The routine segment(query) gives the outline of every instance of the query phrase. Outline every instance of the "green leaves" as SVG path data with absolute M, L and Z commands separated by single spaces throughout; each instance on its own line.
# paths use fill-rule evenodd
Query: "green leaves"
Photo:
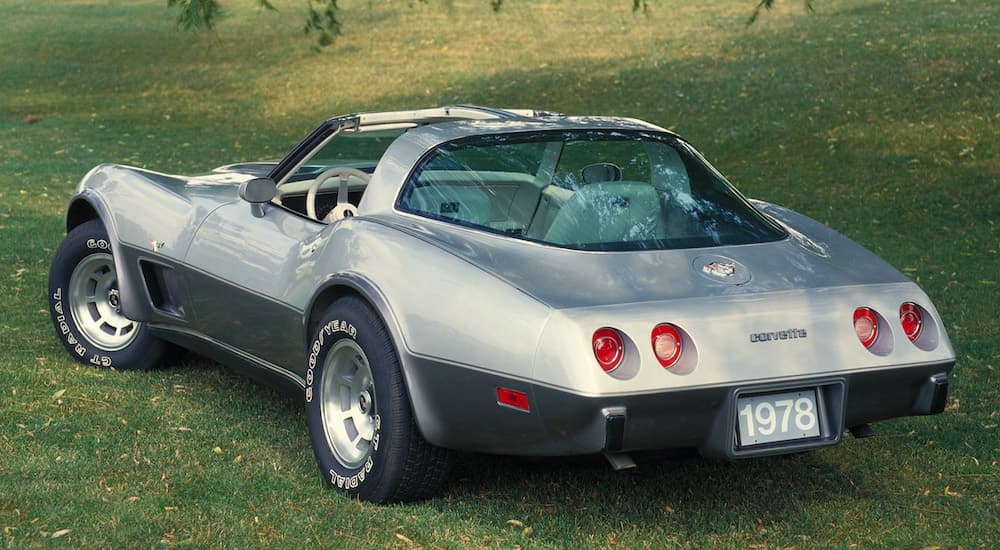
M 197 30 L 209 30 L 214 27 L 215 21 L 221 14 L 221 8 L 216 0 L 168 0 L 168 7 L 179 7 L 180 11 L 177 18 L 177 23 L 179 27 L 186 31 Z
M 752 25 L 758 18 L 762 10 L 770 10 L 773 6 L 775 0 L 760 0 L 749 17 L 747 22 L 747 26 Z M 810 0 L 804 0 L 805 7 L 809 12 L 813 12 L 812 1 Z M 644 4 L 645 0 L 643 0 Z
M 211 30 L 214 26 L 217 19 L 224 14 L 217 0 L 167 0 L 168 7 L 179 7 L 180 9 L 177 19 L 178 26 L 185 31 Z M 258 5 L 262 8 L 271 11 L 278 11 L 268 0 L 257 0 Z
M 309 0 L 308 5 L 308 15 L 306 23 L 303 30 L 304 34 L 316 33 L 317 37 L 318 47 L 323 47 L 332 43 L 335 37 L 341 33 L 341 25 L 337 17 L 337 13 L 338 9 L 337 0 Z
M 332 44 L 335 38 L 341 34 L 341 23 L 338 17 L 339 7 L 336 0 L 308 0 L 306 21 L 303 28 L 304 35 L 315 34 L 318 49 Z M 218 0 L 167 0 L 168 7 L 179 7 L 177 23 L 180 28 L 187 31 L 213 30 L 217 20 L 225 14 Z M 632 11 L 648 14 L 650 7 L 650 0 L 632 0 Z M 761 9 L 769 9 L 774 0 L 761 0 L 750 19 L 748 24 L 756 20 Z M 270 11 L 278 11 L 269 0 L 257 0 L 257 4 L 263 9 Z M 487 0 L 493 12 L 499 12 L 505 0 Z M 809 0 L 805 3 L 809 7 Z

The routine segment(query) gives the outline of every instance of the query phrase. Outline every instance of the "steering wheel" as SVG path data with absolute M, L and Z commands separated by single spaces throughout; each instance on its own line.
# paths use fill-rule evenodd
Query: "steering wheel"
M 366 184 L 372 179 L 370 175 L 358 169 L 349 167 L 336 167 L 325 171 L 316 178 L 309 188 L 306 199 L 307 216 L 312 219 L 326 223 L 357 215 L 357 207 L 348 201 L 348 181 L 350 177 L 356 177 Z M 317 217 L 316 208 L 316 199 L 318 191 L 326 181 L 336 177 L 340 179 L 336 206 L 321 220 Z

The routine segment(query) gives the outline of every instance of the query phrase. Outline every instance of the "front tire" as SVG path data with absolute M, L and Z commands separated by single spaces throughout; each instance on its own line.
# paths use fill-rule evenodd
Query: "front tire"
M 378 315 L 361 298 L 345 297 L 334 302 L 323 317 L 311 346 L 306 381 L 306 406 L 310 437 L 319 468 L 327 483 L 355 498 L 379 504 L 423 499 L 434 495 L 446 479 L 450 467 L 450 454 L 447 450 L 432 446 L 423 439 L 415 423 L 397 355 L 390 336 Z
M 150 334 L 145 324 L 130 319 L 122 314 L 115 261 L 107 232 L 100 220 L 92 220 L 78 226 L 69 232 L 56 251 L 49 274 L 49 310 L 58 337 L 73 359 L 82 364 L 126 370 L 147 370 L 157 365 L 169 350 L 167 344 Z

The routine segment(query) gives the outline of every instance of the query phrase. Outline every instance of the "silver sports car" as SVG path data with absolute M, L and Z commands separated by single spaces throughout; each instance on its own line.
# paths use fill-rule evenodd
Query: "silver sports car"
M 542 112 L 459 106 L 415 111 L 356 114 L 328 119 L 280 161 L 227 165 L 200 176 L 182 177 L 111 164 L 97 166 L 83 178 L 68 208 L 66 238 L 54 256 L 49 283 L 50 310 L 57 334 L 72 357 L 83 363 L 119 369 L 148 369 L 163 361 L 174 347 L 186 348 L 288 389 L 305 402 L 312 444 L 323 478 L 351 496 L 374 502 L 406 501 L 434 495 L 446 478 L 453 450 L 520 455 L 605 454 L 614 468 L 632 467 L 634 451 L 684 447 L 710 457 L 733 459 L 806 451 L 837 444 L 846 427 L 857 437 L 873 434 L 869 423 L 889 418 L 942 412 L 955 356 L 939 315 L 920 287 L 864 248 L 800 213 L 742 196 L 685 139 L 652 124 L 627 118 L 565 116 Z

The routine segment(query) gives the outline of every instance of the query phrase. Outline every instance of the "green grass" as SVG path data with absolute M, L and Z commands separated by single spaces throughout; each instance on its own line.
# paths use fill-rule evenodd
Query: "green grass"
M 988 548 L 1000 547 L 1000 358 L 997 288 L 1000 205 L 1000 4 L 991 0 L 945 1 L 821 0 L 812 16 L 791 0 L 747 29 L 750 0 L 656 1 L 649 17 L 632 15 L 629 1 L 508 2 L 497 16 L 483 0 L 420 3 L 344 1 L 345 35 L 321 54 L 301 35 L 302 15 L 297 2 L 277 2 L 280 14 L 258 13 L 249 0 L 226 0 L 230 16 L 209 36 L 177 33 L 163 1 L 0 1 L 0 427 L 0 544 L 8 546 L 128 547 L 193 546 L 475 547 Z M 326 116 L 361 110 L 423 107 L 456 102 L 636 116 L 676 130 L 690 139 L 748 195 L 791 207 L 834 227 L 883 256 L 921 284 L 940 309 L 959 358 L 945 414 L 878 423 L 879 436 L 804 455 L 725 464 L 682 456 L 647 459 L 635 472 L 615 473 L 600 459 L 544 460 L 466 456 L 441 498 L 418 504 L 377 508 L 351 501 L 324 487 L 313 462 L 300 406 L 211 364 L 192 360 L 148 375 L 102 371 L 73 364 L 54 338 L 46 311 L 45 286 L 49 259 L 62 236 L 62 213 L 75 184 L 92 165 L 110 160 L 179 173 L 204 170 L 226 162 L 278 157 Z

